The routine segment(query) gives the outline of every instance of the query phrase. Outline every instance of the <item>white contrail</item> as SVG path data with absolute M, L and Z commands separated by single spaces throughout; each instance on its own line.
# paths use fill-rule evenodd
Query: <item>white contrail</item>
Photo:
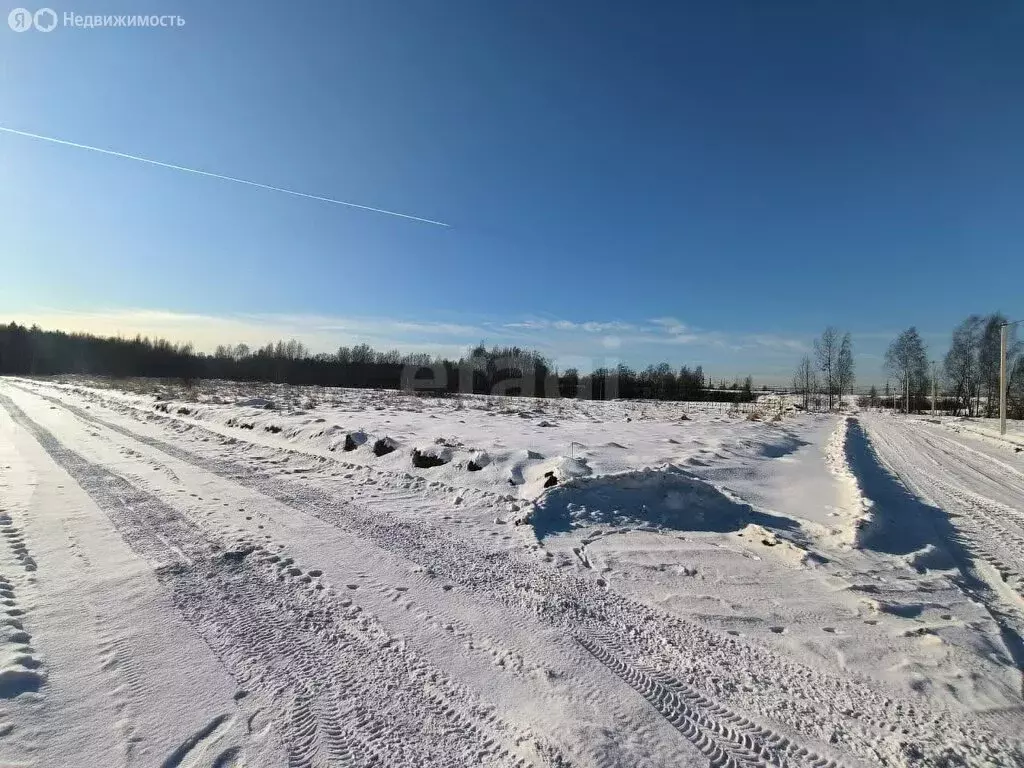
M 402 218 L 431 224 L 447 228 L 451 225 L 438 221 L 398 212 L 310 194 L 257 182 L 186 167 L 102 148 L 64 140 L 0 126 L 0 131 L 11 134 L 127 159 L 175 170 L 250 186 L 295 196 Z

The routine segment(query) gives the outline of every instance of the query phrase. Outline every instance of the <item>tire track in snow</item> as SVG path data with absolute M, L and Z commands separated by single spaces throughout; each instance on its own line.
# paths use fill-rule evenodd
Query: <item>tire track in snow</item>
M 625 643 L 633 649 L 632 654 L 657 662 L 657 667 L 671 669 L 674 658 L 665 656 L 664 649 L 676 647 L 676 660 L 693 666 L 696 657 L 706 652 L 713 662 L 703 671 L 691 675 L 700 682 L 728 675 L 729 660 L 721 657 L 724 644 L 740 649 L 734 639 L 722 640 L 708 631 L 680 620 L 671 620 L 604 590 L 597 590 L 586 580 L 533 567 L 512 579 L 514 591 L 507 590 L 510 572 L 491 567 L 498 561 L 511 557 L 508 552 L 488 551 L 467 565 L 464 547 L 454 562 L 447 540 L 452 535 L 420 521 L 391 520 L 379 509 L 369 512 L 358 505 L 373 503 L 369 498 L 343 503 L 309 483 L 299 484 L 223 457 L 232 447 L 219 445 L 222 456 L 207 457 L 155 438 L 144 436 L 101 419 L 101 425 L 193 465 L 239 483 L 290 506 L 359 533 L 416 561 L 443 565 L 447 577 L 474 591 L 487 593 L 507 605 L 535 613 L 555 625 L 578 630 L 581 625 L 600 638 L 607 633 L 609 622 L 616 626 L 654 626 L 653 637 L 637 637 L 634 631 Z M 769 721 L 789 712 L 799 715 L 797 731 L 812 725 L 827 740 L 839 736 L 842 746 L 870 763 L 884 758 L 901 764 L 907 751 L 927 742 L 945 753 L 945 737 L 956 734 L 956 749 L 999 755 L 998 738 L 950 718 L 947 713 L 928 712 L 884 693 L 874 693 L 853 681 L 809 670 L 761 648 L 745 643 L 741 650 L 747 664 L 756 658 L 757 675 L 765 685 L 774 675 L 778 683 L 767 685 L 762 695 L 777 688 L 802 701 L 798 708 L 786 703 L 783 713 L 773 697 L 751 701 Z M 820 750 L 794 745 L 787 764 L 818 764 L 831 760 Z M 711 711 L 700 713 L 726 730 L 714 708 L 730 711 L 710 698 Z M 72 406 L 53 400 L 83 418 L 97 419 Z M 424 496 L 405 491 L 409 502 L 424 504 Z M 740 760 L 749 758 L 741 750 L 731 757 Z M 522 584 L 523 579 L 541 582 L 536 587 Z M 305 457 L 315 465 L 324 463 L 318 458 Z M 346 485 L 346 492 L 359 490 Z
M 1024 471 L 1006 461 L 1006 457 L 997 457 L 963 442 L 958 441 L 920 422 L 916 422 L 911 425 L 922 435 L 927 435 L 926 439 L 933 441 L 938 441 L 953 448 L 957 453 L 945 452 L 961 462 L 967 463 L 972 469 L 990 480 L 998 487 L 1004 487 L 1009 479 L 1012 483 L 1015 493 L 1024 493 Z M 994 476 L 988 471 L 992 465 L 998 465 L 1004 472 L 1003 476 Z M 972 457 L 973 461 L 969 462 L 964 461 L 967 456 Z M 980 459 L 981 464 L 977 463 Z
M 92 464 L 26 416 L 9 398 L 0 394 L 0 404 L 103 509 L 130 547 L 154 565 L 159 581 L 165 586 L 183 616 L 213 649 L 235 679 L 269 710 L 290 710 L 292 718 L 281 734 L 294 766 L 335 766 L 343 756 L 353 765 L 469 765 L 480 761 L 519 768 L 529 763 L 506 748 L 497 733 L 507 730 L 499 723 L 473 714 L 474 704 L 459 689 L 415 655 L 394 644 L 381 626 L 346 598 L 340 600 L 322 584 L 291 577 L 291 563 L 257 545 L 237 541 L 244 549 L 226 549 L 163 501 L 139 489 L 102 466 Z M 324 699 L 339 679 L 351 682 L 343 692 L 361 712 L 358 732 L 346 727 L 344 712 Z M 301 694 L 313 690 L 315 702 Z M 290 691 L 298 694 L 290 700 L 284 694 Z
M 526 664 L 521 655 L 508 643 L 505 634 L 502 641 L 480 633 L 478 629 L 448 616 L 442 619 L 432 614 L 436 606 L 418 604 L 414 596 L 417 586 L 427 586 L 430 581 L 436 590 L 435 576 L 428 569 L 414 568 L 411 577 L 400 579 L 407 586 L 398 586 L 394 575 L 387 579 L 375 578 L 370 574 L 378 571 L 357 572 L 359 589 L 370 588 L 388 596 L 389 601 L 400 603 L 404 609 L 413 613 L 428 627 L 449 633 L 455 639 L 463 641 L 461 649 L 466 655 L 487 654 L 493 668 L 516 677 L 543 676 L 549 671 L 545 668 Z M 615 699 L 609 700 L 604 690 L 594 690 L 589 697 L 599 710 L 613 712 L 623 731 L 646 743 L 645 737 L 653 730 L 650 721 L 639 722 L 626 716 Z M 82 418 L 82 414 L 73 414 L 87 426 L 88 435 L 101 439 L 122 454 L 126 452 L 118 442 L 110 438 L 109 434 L 115 434 L 104 425 Z M 538 741 L 533 745 L 542 755 L 544 764 L 568 766 L 570 762 L 553 747 Z M 488 610 L 485 603 L 482 611 L 473 605 L 473 620 L 485 614 L 493 626 L 505 626 L 507 631 L 515 629 L 508 626 L 508 613 L 497 610 Z M 117 468 L 145 488 L 151 481 L 152 474 L 141 470 L 134 472 L 119 464 Z M 594 765 L 616 767 L 622 764 L 595 751 Z M 527 648 L 534 642 L 535 636 L 522 635 L 521 641 Z M 301 476 L 308 468 L 289 467 L 289 471 Z M 288 460 L 279 456 L 270 463 L 288 465 Z M 416 503 L 416 495 L 402 496 L 405 502 Z M 145 458 L 145 464 L 158 468 L 152 458 Z M 492 714 L 484 718 L 489 722 L 497 722 Z M 389 762 L 384 754 L 379 760 L 383 765 Z M 282 565 L 291 565 L 290 558 L 281 560 Z M 271 518 L 257 512 L 258 517 L 266 521 Z M 257 464 L 263 464 L 261 457 L 257 457 Z M 129 449 L 134 456 L 143 455 Z M 445 599 L 445 604 L 450 606 L 451 600 Z M 319 577 L 320 571 L 310 571 Z M 411 594 L 409 588 L 410 583 L 414 588 Z M 156 492 L 164 492 L 159 487 Z M 220 501 L 215 496 L 212 501 Z M 185 514 L 192 514 L 186 509 Z M 569 645 L 571 651 L 575 646 Z
M 935 484 L 940 486 L 952 497 L 960 500 L 962 513 L 959 517 L 961 525 L 966 518 L 969 536 L 962 538 L 965 547 L 995 570 L 1001 579 L 1019 598 L 1018 612 L 1024 620 L 1024 575 L 1022 575 L 1019 556 L 1024 555 L 1024 538 L 998 521 L 1006 510 L 1002 506 L 971 493 L 962 491 L 939 481 Z M 1014 545 L 1010 548 L 1005 547 L 1006 540 Z M 1006 554 L 996 554 L 993 550 L 998 550 Z M 1008 564 L 1007 560 L 1015 561 L 1013 565 Z
M 790 765 L 798 761 L 823 768 L 835 768 L 836 762 L 794 745 L 786 738 L 759 726 L 696 693 L 683 683 L 657 670 L 645 670 L 613 653 L 616 642 L 607 638 L 600 644 L 586 636 L 577 640 L 587 651 L 639 693 L 707 758 L 712 768 L 764 768 Z
M 478 631 L 469 625 L 450 618 L 440 619 L 430 613 L 437 608 L 426 606 L 417 608 L 413 597 L 395 586 L 394 576 L 388 581 L 372 578 L 367 573 L 361 573 L 358 582 L 359 588 L 369 587 L 401 599 L 406 610 L 411 610 L 436 629 L 441 627 L 455 638 L 464 640 L 463 650 L 468 649 L 470 653 L 485 653 L 489 655 L 495 668 L 515 676 L 544 675 L 548 670 L 524 665 L 518 653 L 506 644 L 491 637 L 482 636 Z M 588 691 L 586 699 L 594 703 L 595 709 L 606 712 L 611 711 L 621 731 L 630 734 L 642 743 L 647 743 L 647 734 L 654 736 L 654 729 L 649 719 L 639 722 L 624 714 L 619 702 L 602 688 Z M 72 414 L 86 425 L 90 435 L 116 446 L 105 433 L 114 433 L 107 424 L 99 423 L 80 412 Z M 562 766 L 571 765 L 554 747 L 534 739 L 534 747 L 542 756 L 541 763 Z M 514 631 L 515 627 L 508 627 L 509 615 L 495 606 L 489 611 L 485 602 L 482 611 L 493 626 L 504 626 Z M 620 762 L 608 757 L 605 750 L 594 748 L 593 765 L 619 768 Z M 277 458 L 270 462 L 281 467 L 286 471 L 295 472 L 298 477 L 305 477 L 305 471 L 311 467 L 298 468 L 286 466 L 291 462 L 277 452 L 270 453 Z M 408 584 L 430 582 L 437 578 L 436 574 L 430 574 L 428 569 L 414 569 L 425 573 L 402 580 Z M 420 498 L 414 493 L 404 492 L 400 496 L 401 502 L 416 504 Z M 587 660 L 585 654 L 580 654 L 574 645 L 567 644 L 566 649 L 581 660 Z M 274 482 L 273 476 L 257 469 L 257 474 L 268 482 Z M 261 468 L 265 462 L 262 449 L 254 461 Z M 151 473 L 138 473 L 139 482 L 146 484 Z M 520 640 L 528 648 L 536 637 L 526 636 Z M 473 604 L 473 619 L 479 617 L 478 604 Z M 315 466 L 328 462 L 320 459 L 312 461 Z M 485 718 L 491 723 L 496 719 L 490 714 Z M 382 764 L 387 764 L 387 757 L 381 757 Z M 298 511 L 305 511 L 299 506 L 293 506 Z M 673 750 L 673 760 L 679 751 Z
M 965 595 L 984 607 L 998 628 L 1011 662 L 1021 673 L 1021 696 L 1024 697 L 1024 614 L 1019 590 L 1013 589 L 1007 594 L 1002 588 L 1017 574 L 1005 565 L 1006 555 L 995 554 L 1005 550 L 1000 540 L 986 535 L 986 523 L 998 529 L 978 507 L 994 502 L 943 480 L 951 467 L 917 446 L 891 422 L 873 421 L 869 440 L 876 464 L 915 500 L 925 500 L 932 506 L 927 509 L 938 518 L 944 514 L 949 517 L 950 533 L 937 544 L 944 547 L 960 574 L 958 585 Z M 998 579 L 991 578 L 978 564 L 979 560 L 990 565 L 997 573 Z
M 905 478 L 921 497 L 935 500 L 939 506 L 954 516 L 953 522 L 960 531 L 959 542 L 973 555 L 989 565 L 998 573 L 1001 580 L 1016 594 L 1020 601 L 1014 608 L 1024 620 L 1024 535 L 1009 519 L 1019 513 L 1001 503 L 947 481 L 953 471 L 962 472 L 963 458 L 939 447 L 920 434 L 916 436 L 932 453 L 915 446 L 912 452 L 935 469 L 925 476 L 909 459 L 906 438 L 895 435 L 892 425 L 883 430 L 873 429 L 872 433 L 890 455 L 889 466 L 899 476 Z M 969 464 L 971 471 L 977 471 L 976 467 Z M 982 473 L 989 481 L 993 478 Z
M 977 491 L 971 491 L 967 494 L 1000 511 L 1001 523 L 1015 530 L 1015 535 L 1020 536 L 1024 531 L 1024 512 L 985 494 L 1002 495 L 1004 499 L 1008 498 L 1007 494 L 1017 500 L 1024 499 L 1024 474 L 1012 466 L 943 436 L 936 435 L 930 430 L 926 430 L 917 425 L 918 435 L 924 446 L 933 450 L 932 458 L 937 454 L 949 458 L 949 463 L 933 462 L 938 466 L 944 466 L 948 470 L 951 465 L 961 470 L 965 468 L 975 475 L 973 479 L 977 482 L 979 476 L 985 480 L 981 483 L 987 487 L 982 494 Z M 994 462 L 1004 470 L 1002 475 L 992 475 L 991 466 Z M 981 461 L 975 460 L 973 456 L 979 457 Z
M 546 669 L 523 668 L 518 652 L 489 637 L 482 638 L 477 630 L 467 624 L 445 619 L 443 623 L 447 631 L 457 638 L 464 638 L 468 648 L 490 654 L 496 667 L 512 674 L 546 674 Z M 584 691 L 584 698 L 598 710 L 612 713 L 618 732 L 627 733 L 644 745 L 662 737 L 649 720 L 639 721 L 626 713 L 614 696 L 609 697 L 604 687 Z M 423 499 L 414 489 L 377 488 L 376 496 L 402 505 L 419 504 Z M 89 426 L 90 434 L 110 442 L 101 432 L 117 432 L 118 428 L 105 422 L 97 421 L 90 415 L 77 410 L 72 414 Z M 496 603 L 474 604 L 474 619 L 479 607 L 493 625 L 506 625 L 510 619 L 507 611 L 501 609 Z M 542 755 L 544 763 L 557 766 L 570 766 L 569 761 L 551 746 L 538 741 L 534 746 Z M 607 747 L 595 745 L 590 756 L 593 765 L 603 768 L 617 768 L 623 763 L 607 754 Z M 257 470 L 247 469 L 250 474 L 269 484 L 277 484 L 275 476 L 266 472 L 263 467 L 265 463 L 262 448 L 255 460 Z M 293 472 L 302 477 L 306 477 L 306 471 L 328 463 L 325 459 L 312 459 L 312 467 L 282 467 L 283 471 Z M 389 592 L 395 592 L 394 586 L 375 579 L 359 582 L 360 587 L 372 587 Z M 183 452 L 178 455 L 187 460 L 189 464 L 205 471 L 210 470 L 197 464 L 197 456 Z M 275 465 L 289 465 L 288 456 L 281 457 L 279 452 L 265 449 L 278 458 L 269 461 Z M 306 505 L 291 497 L 291 507 L 300 512 L 307 512 Z M 422 611 L 424 621 L 438 625 L 435 617 L 427 610 Z M 336 516 L 327 522 L 338 527 L 345 527 Z M 224 476 L 233 481 L 237 480 L 234 469 Z M 585 662 L 590 656 L 576 652 L 575 656 Z M 428 575 L 423 578 L 434 579 L 438 576 L 421 567 Z M 463 570 L 473 567 L 471 563 L 463 563 Z M 129 439 L 139 439 L 134 433 L 129 433 Z M 381 764 L 389 764 L 385 756 L 381 758 Z M 533 638 L 527 638 L 522 641 L 529 645 Z M 371 470 L 353 465 L 351 469 Z M 575 645 L 568 645 L 567 650 L 574 650 Z M 425 481 L 416 481 L 421 485 L 425 485 Z M 408 605 L 412 598 L 406 598 Z
M 146 740 L 138 726 L 139 712 L 146 711 L 148 698 L 154 687 L 149 681 L 145 672 L 139 668 L 130 637 L 126 637 L 111 629 L 109 618 L 100 612 L 88 594 L 84 594 L 81 599 L 92 622 L 95 648 L 104 686 L 119 718 L 116 725 L 123 743 L 125 759 L 129 765 L 134 761 L 137 752 Z M 68 543 L 68 549 L 79 561 L 86 572 L 92 571 L 93 565 L 77 537 L 71 531 L 67 521 L 61 521 L 61 527 Z
M 575 641 L 593 657 L 640 694 L 664 718 L 716 766 L 761 766 L 806 765 L 835 768 L 838 763 L 811 750 L 791 743 L 789 739 L 736 714 L 721 705 L 698 694 L 678 680 L 652 669 L 645 670 L 627 659 L 627 652 L 596 622 L 588 622 L 591 633 L 575 631 Z M 375 498 L 399 507 L 417 503 L 422 497 L 407 490 L 379 489 L 373 492 Z M 664 687 L 657 679 L 670 681 L 671 690 Z M 664 696 L 651 694 L 654 687 Z

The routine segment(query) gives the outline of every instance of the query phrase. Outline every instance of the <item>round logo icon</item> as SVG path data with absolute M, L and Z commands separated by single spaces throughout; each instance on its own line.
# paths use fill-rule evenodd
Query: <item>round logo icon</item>
M 22 8 L 15 8 L 9 13 L 8 22 L 11 29 L 17 32 L 25 32 L 33 26 L 33 14 L 29 10 Z
M 49 8 L 42 8 L 35 12 L 33 19 L 36 29 L 42 32 L 48 32 L 53 30 L 57 24 L 57 16 L 55 11 Z

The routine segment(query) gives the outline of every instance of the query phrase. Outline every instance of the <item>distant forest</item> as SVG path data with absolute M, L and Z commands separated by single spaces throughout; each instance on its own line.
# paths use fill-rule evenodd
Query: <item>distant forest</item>
M 560 373 L 541 353 L 516 347 L 474 347 L 456 362 L 423 354 L 403 354 L 395 350 L 380 352 L 365 344 L 340 348 L 334 353 L 311 354 L 300 341 L 279 341 L 254 350 L 243 344 L 218 346 L 213 355 L 195 351 L 191 344 L 176 344 L 163 339 L 103 337 L 30 328 L 13 323 L 0 327 L 0 374 L 35 376 L 77 374 L 97 376 L 170 378 L 189 382 L 199 379 L 221 379 L 341 387 L 417 390 L 429 394 L 467 393 L 592 399 L 635 398 L 666 400 L 748 402 L 756 397 L 752 379 L 711 384 L 700 366 L 675 368 L 666 363 L 636 371 L 624 365 L 583 373 L 571 368 Z

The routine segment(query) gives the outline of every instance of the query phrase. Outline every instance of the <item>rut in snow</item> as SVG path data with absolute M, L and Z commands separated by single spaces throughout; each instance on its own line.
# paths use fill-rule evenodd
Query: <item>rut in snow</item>
M 788 712 L 793 695 L 813 706 L 814 718 L 801 715 L 800 730 L 814 726 L 824 739 L 839 735 L 842 754 L 871 763 L 886 753 L 899 762 L 909 732 L 919 749 L 945 751 L 953 738 L 957 750 L 992 752 L 994 737 L 975 727 L 917 707 L 886 692 L 875 692 L 855 681 L 812 670 L 761 647 L 718 635 L 687 621 L 665 616 L 558 569 L 538 568 L 536 563 L 508 550 L 480 551 L 473 559 L 473 568 L 466 569 L 466 542 L 452 542 L 450 530 L 442 531 L 420 519 L 391 519 L 387 506 L 363 507 L 382 504 L 395 493 L 394 504 L 429 503 L 422 493 L 395 488 L 381 497 L 382 486 L 373 486 L 375 499 L 343 501 L 329 490 L 329 478 L 321 475 L 318 482 L 299 483 L 230 458 L 234 451 L 244 452 L 244 446 L 225 444 L 221 435 L 213 445 L 202 443 L 215 434 L 193 426 L 184 438 L 196 441 L 194 449 L 137 433 L 53 398 L 78 417 L 245 486 L 296 509 L 352 531 L 416 562 L 427 563 L 440 575 L 479 594 L 588 638 L 598 648 L 614 635 L 631 656 L 642 658 L 667 674 L 674 668 L 686 668 L 685 679 L 698 686 L 731 672 L 733 654 L 741 653 L 745 665 L 754 663 L 763 682 L 753 697 L 742 697 L 763 718 L 761 726 L 746 718 L 753 728 L 771 732 L 763 725 Z M 786 733 L 792 747 L 784 759 L 791 765 L 827 763 L 833 750 L 814 737 L 798 739 L 792 727 Z M 696 689 L 704 698 L 689 705 L 722 733 L 729 727 L 718 712 L 736 710 L 722 705 L 713 689 L 705 692 Z M 750 759 L 738 745 L 727 759 Z M 364 490 L 346 484 L 346 497 Z M 645 627 L 643 633 L 630 632 L 629 627 Z M 836 721 L 844 722 L 842 731 L 835 731 Z M 314 471 L 323 463 L 314 458 Z
M 955 568 L 959 574 L 956 580 L 961 590 L 984 606 L 997 625 L 1004 644 L 1018 670 L 1024 671 L 1024 615 L 1018 607 L 1007 604 L 979 572 L 974 558 L 989 562 L 998 570 L 1006 569 L 1003 561 L 990 554 L 993 544 L 986 544 L 993 534 L 984 535 L 985 527 L 995 528 L 996 537 L 1008 534 L 991 522 L 976 500 L 942 480 L 942 466 L 932 460 L 937 466 L 925 476 L 912 469 L 905 459 L 898 466 L 908 476 L 906 481 L 887 467 L 879 453 L 880 448 L 890 462 L 895 462 L 902 454 L 891 438 L 873 429 L 871 438 L 857 420 L 851 418 L 847 443 L 847 459 L 865 496 L 874 501 L 872 522 L 862 541 L 863 546 L 898 555 L 911 555 L 917 552 L 926 552 L 925 558 L 917 560 L 919 568 Z M 963 536 L 949 510 L 955 510 L 982 528 L 981 535 Z M 942 499 L 939 506 L 924 502 L 920 490 L 926 482 L 931 495 Z M 1013 585 L 1019 584 L 1019 574 L 1009 571 L 1016 581 L 1005 578 Z M 1020 691 L 1024 697 L 1024 675 Z
M 6 396 L 0 395 L 0 403 L 18 424 L 32 434 L 48 454 L 79 483 L 109 517 L 130 548 L 149 561 L 183 617 L 208 644 L 243 690 L 273 713 L 292 766 L 369 765 L 467 765 L 482 759 L 494 765 L 524 766 L 530 763 L 503 741 L 501 725 L 476 713 L 475 703 L 424 660 L 391 642 L 388 633 L 346 597 L 340 597 L 320 581 L 293 577 L 294 564 L 278 551 L 271 552 L 261 545 L 213 539 L 176 509 L 102 466 L 91 463 L 32 420 Z M 424 724 L 430 724 L 430 738 L 423 739 Z

